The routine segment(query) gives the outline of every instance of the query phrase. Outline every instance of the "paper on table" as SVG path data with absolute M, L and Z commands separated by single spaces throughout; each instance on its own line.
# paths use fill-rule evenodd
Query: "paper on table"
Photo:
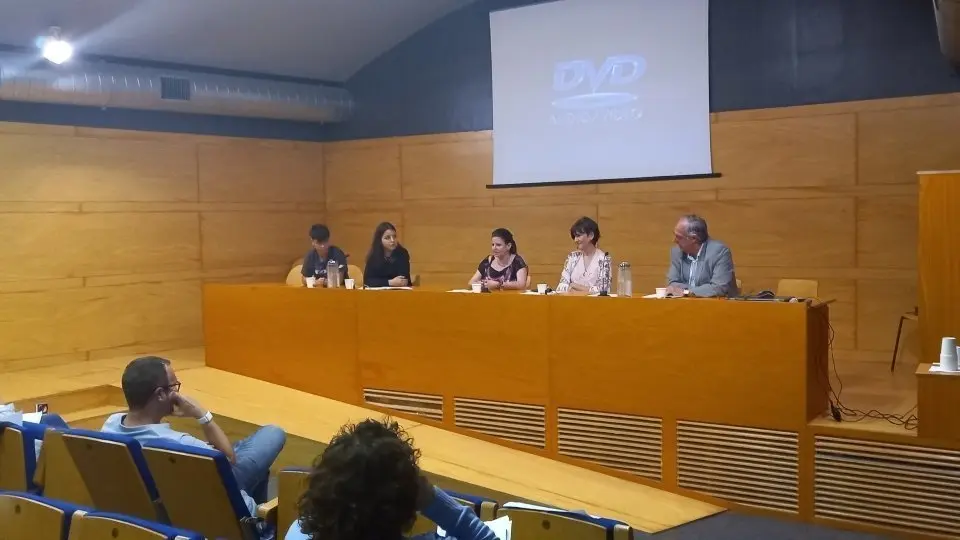
M 413 290 L 413 288 L 411 287 L 394 287 L 388 286 L 386 287 L 368 287 L 364 290 Z
M 473 293 L 472 289 L 453 289 L 455 290 L 450 290 L 446 292 L 457 293 Z
M 32 413 L 25 413 L 22 415 L 23 421 L 31 423 L 39 423 L 43 414 L 39 412 Z
M 500 540 L 511 540 L 512 528 L 512 522 L 508 516 L 504 516 L 494 520 L 485 522 L 485 523 L 497 537 Z M 446 533 L 442 528 L 438 527 L 437 530 L 437 536 L 442 537 L 446 537 Z
M 509 508 L 547 512 L 567 512 L 585 515 L 597 519 L 603 519 L 596 515 L 589 514 L 583 510 L 566 510 L 518 502 L 508 502 L 501 507 L 505 508 Z
M 934 363 L 929 370 L 929 372 L 934 372 L 947 374 L 954 375 L 960 375 L 960 371 L 948 371 L 942 369 L 939 363 Z
M 541 294 L 536 291 L 526 290 L 522 292 L 522 294 L 527 295 L 534 295 L 541 296 Z M 556 294 L 553 290 L 544 294 L 548 295 L 551 295 Z

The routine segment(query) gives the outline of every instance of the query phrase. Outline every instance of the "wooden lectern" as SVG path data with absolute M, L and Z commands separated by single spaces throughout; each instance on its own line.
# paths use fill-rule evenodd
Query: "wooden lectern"
M 941 337 L 960 335 L 960 170 L 954 171 L 919 172 L 919 195 L 918 260 L 919 294 L 919 318 L 921 342 L 921 363 L 933 363 L 938 361 Z

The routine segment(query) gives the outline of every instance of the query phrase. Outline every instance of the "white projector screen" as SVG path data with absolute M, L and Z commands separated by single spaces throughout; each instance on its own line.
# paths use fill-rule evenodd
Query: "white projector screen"
M 508 185 L 700 175 L 712 174 L 710 142 L 708 40 L 708 0 L 561 0 L 490 13 L 492 67 L 494 150 L 493 185 Z

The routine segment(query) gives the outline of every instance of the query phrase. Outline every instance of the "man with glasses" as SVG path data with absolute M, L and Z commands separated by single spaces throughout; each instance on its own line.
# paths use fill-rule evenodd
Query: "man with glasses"
M 143 443 L 155 440 L 167 440 L 190 446 L 221 451 L 229 460 L 251 515 L 255 515 L 256 505 L 266 501 L 270 468 L 285 444 L 285 432 L 279 427 L 270 425 L 262 427 L 249 437 L 233 445 L 215 421 L 212 414 L 193 400 L 180 393 L 181 384 L 167 359 L 153 356 L 136 358 L 126 367 L 122 376 L 122 388 L 130 411 L 111 415 L 102 427 L 102 431 L 130 436 Z M 169 424 L 161 422 L 167 415 L 195 419 L 201 427 L 206 442 L 187 434 L 172 429 Z

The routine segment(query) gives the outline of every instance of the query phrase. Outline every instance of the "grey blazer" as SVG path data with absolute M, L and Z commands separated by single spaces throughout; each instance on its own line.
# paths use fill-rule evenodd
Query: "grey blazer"
M 689 288 L 692 260 L 675 245 L 671 251 L 671 263 L 666 278 L 667 286 L 676 285 L 689 289 L 690 294 L 701 297 L 714 297 L 735 296 L 739 294 L 735 276 L 733 259 L 731 252 L 727 246 L 718 240 L 708 239 L 703 246 L 695 271 L 695 275 L 697 286 Z

